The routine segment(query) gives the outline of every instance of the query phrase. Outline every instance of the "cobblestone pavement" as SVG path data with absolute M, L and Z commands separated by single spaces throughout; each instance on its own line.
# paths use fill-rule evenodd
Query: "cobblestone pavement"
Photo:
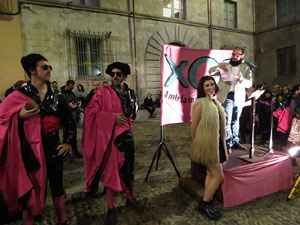
M 135 179 L 135 195 L 140 205 L 140 209 L 136 210 L 125 207 L 125 196 L 120 194 L 116 195 L 116 203 L 118 219 L 117 225 L 161 225 L 232 224 L 245 225 L 300 224 L 300 194 L 296 193 L 295 198 L 290 201 L 286 201 L 287 197 L 289 191 L 282 191 L 263 198 L 257 199 L 239 206 L 231 208 L 223 209 L 220 202 L 215 201 L 218 207 L 222 209 L 222 218 L 215 222 L 210 221 L 198 213 L 197 208 L 197 201 L 185 193 L 178 185 L 178 178 L 168 158 L 162 152 L 157 171 L 153 169 L 147 182 L 145 180 L 146 175 L 160 138 L 160 125 L 157 119 L 144 122 L 136 122 L 133 127 L 135 136 L 136 146 Z M 100 194 L 94 199 L 86 199 L 83 192 L 84 178 L 83 160 L 69 157 L 65 161 L 64 181 L 67 194 L 67 213 L 72 225 L 103 225 L 106 214 L 106 207 L 105 196 Z M 187 153 L 191 145 L 190 131 L 189 130 L 190 124 L 183 124 L 169 125 L 164 128 L 166 144 L 172 156 L 181 175 L 186 176 L 190 174 L 190 162 Z M 49 192 L 42 222 L 37 224 L 44 225 L 56 224 L 56 218 Z M 103 190 L 103 186 L 100 186 L 99 193 Z M 21 222 L 9 223 L 19 225 Z

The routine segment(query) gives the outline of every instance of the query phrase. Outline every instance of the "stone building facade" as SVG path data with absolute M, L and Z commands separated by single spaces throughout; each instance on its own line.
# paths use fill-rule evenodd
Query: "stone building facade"
M 283 85 L 300 83 L 300 64 L 296 62 L 300 57 L 300 47 L 299 43 L 300 37 L 300 1 L 278 0 L 268 0 L 262 1 L 256 0 L 256 33 L 255 37 L 256 43 L 255 60 L 258 66 L 257 74 L 269 87 L 275 84 Z
M 160 91 L 160 69 L 161 45 L 171 43 L 191 48 L 204 49 L 227 49 L 237 46 L 246 47 L 247 60 L 254 61 L 254 5 L 252 0 L 245 0 L 241 1 L 233 0 L 145 0 L 72 0 L 19 0 L 22 10 L 20 16 L 23 54 L 37 52 L 46 56 L 53 67 L 53 78 L 62 86 L 67 79 L 75 79 L 77 83 L 82 83 L 87 89 L 91 89 L 91 81 L 96 78 L 102 81 L 110 79 L 104 72 L 107 65 L 114 61 L 122 61 L 131 64 L 132 75 L 128 77 L 128 84 L 137 91 L 139 99 L 143 99 L 147 92 L 152 92 L 156 98 Z

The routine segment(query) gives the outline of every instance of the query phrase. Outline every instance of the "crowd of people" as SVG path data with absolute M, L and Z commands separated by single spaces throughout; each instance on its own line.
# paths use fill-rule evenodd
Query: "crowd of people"
M 66 214 L 66 196 L 63 184 L 63 157 L 71 151 L 78 159 L 83 157 L 85 169 L 85 192 L 87 197 L 95 197 L 100 179 L 104 185 L 107 201 L 108 212 L 105 224 L 116 224 L 116 219 L 114 204 L 114 196 L 116 192 L 122 192 L 126 194 L 126 206 L 136 207 L 137 203 L 134 197 L 134 155 L 135 149 L 132 128 L 132 120 L 136 115 L 136 99 L 134 91 L 124 82 L 131 72 L 129 65 L 125 63 L 117 62 L 108 65 L 106 72 L 111 78 L 111 86 L 106 81 L 101 89 L 99 80 L 93 80 L 93 89 L 86 97 L 83 85 L 78 84 L 74 94 L 75 81 L 69 79 L 64 86 L 59 89 L 56 81 L 50 82 L 52 67 L 44 56 L 37 54 L 30 54 L 21 58 L 22 66 L 30 80 L 17 82 L 0 105 L 0 159 L 1 163 L 0 172 L 1 176 L 0 189 L 0 218 L 2 223 L 4 219 L 9 219 L 17 213 L 22 212 L 23 225 L 31 225 L 41 218 L 45 204 L 45 200 L 48 181 L 50 187 L 53 203 L 57 216 L 57 225 L 64 225 L 70 224 Z M 82 154 L 77 150 L 77 130 L 78 116 L 84 111 Z M 59 133 L 63 129 L 63 138 L 61 141 Z
M 8 218 L 21 211 L 24 225 L 32 225 L 42 214 L 45 204 L 47 180 L 49 183 L 54 207 L 57 214 L 57 225 L 69 225 L 66 213 L 66 196 L 63 184 L 63 157 L 71 152 L 78 158 L 83 158 L 85 171 L 85 185 L 84 189 L 87 198 L 96 196 L 100 180 L 104 184 L 107 204 L 107 215 L 105 224 L 116 224 L 117 218 L 114 205 L 115 192 L 124 192 L 126 197 L 125 205 L 131 207 L 139 207 L 134 197 L 134 154 L 135 150 L 132 123 L 136 116 L 137 104 L 135 92 L 124 82 L 131 72 L 128 63 L 116 62 L 108 65 L 105 72 L 111 77 L 111 86 L 106 81 L 101 85 L 99 80 L 92 80 L 93 88 L 88 94 L 82 84 L 76 84 L 74 80 L 69 80 L 60 89 L 56 81 L 50 82 L 52 67 L 44 56 L 37 54 L 30 54 L 21 58 L 21 63 L 30 80 L 18 82 L 6 91 L 5 98 L 0 105 L 0 161 L 6 164 L 0 167 L 1 180 L 0 185 L 0 198 L 1 218 Z M 197 98 L 192 107 L 191 137 L 192 136 L 191 160 L 205 166 L 207 171 L 204 194 L 199 204 L 198 211 L 213 221 L 221 218 L 221 213 L 212 203 L 213 196 L 224 178 L 222 164 L 228 160 L 228 154 L 232 153 L 232 149 L 245 150 L 244 143 L 249 143 L 251 108 L 248 99 L 254 91 L 251 67 L 243 62 L 244 49 L 237 47 L 232 52 L 230 63 L 223 63 L 209 69 L 210 76 L 203 76 L 198 83 Z M 300 85 L 288 85 L 281 88 L 275 84 L 271 90 L 266 90 L 257 100 L 255 137 L 260 135 L 261 144 L 265 144 L 269 141 L 272 115 L 274 118 L 274 139 L 283 146 L 300 145 Z M 154 117 L 155 105 L 152 99 L 152 94 L 148 93 L 144 100 L 144 107 L 149 113 L 149 117 Z M 83 126 L 82 145 L 82 154 L 77 148 L 77 128 L 78 124 Z M 60 140 L 59 130 L 63 130 L 63 139 Z M 219 76 L 219 84 L 215 82 L 214 76 Z

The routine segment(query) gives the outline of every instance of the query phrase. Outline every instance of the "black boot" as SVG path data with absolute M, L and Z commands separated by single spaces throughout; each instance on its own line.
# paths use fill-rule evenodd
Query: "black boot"
M 199 212 L 203 214 L 207 217 L 212 220 L 217 220 L 221 217 L 221 213 L 213 206 L 211 202 L 206 202 L 202 200 L 204 199 L 201 199 L 199 205 Z
M 115 211 L 115 208 L 111 208 L 113 209 L 108 209 L 106 218 L 105 223 L 105 225 L 115 225 L 117 223 L 117 219 Z

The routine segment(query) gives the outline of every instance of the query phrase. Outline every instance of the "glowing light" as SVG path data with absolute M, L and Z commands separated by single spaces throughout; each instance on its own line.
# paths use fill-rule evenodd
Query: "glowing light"
M 296 154 L 300 149 L 300 147 L 298 146 L 297 146 L 290 148 L 288 151 L 288 153 L 291 155 L 289 156 L 293 156 L 292 157 L 296 155 Z

